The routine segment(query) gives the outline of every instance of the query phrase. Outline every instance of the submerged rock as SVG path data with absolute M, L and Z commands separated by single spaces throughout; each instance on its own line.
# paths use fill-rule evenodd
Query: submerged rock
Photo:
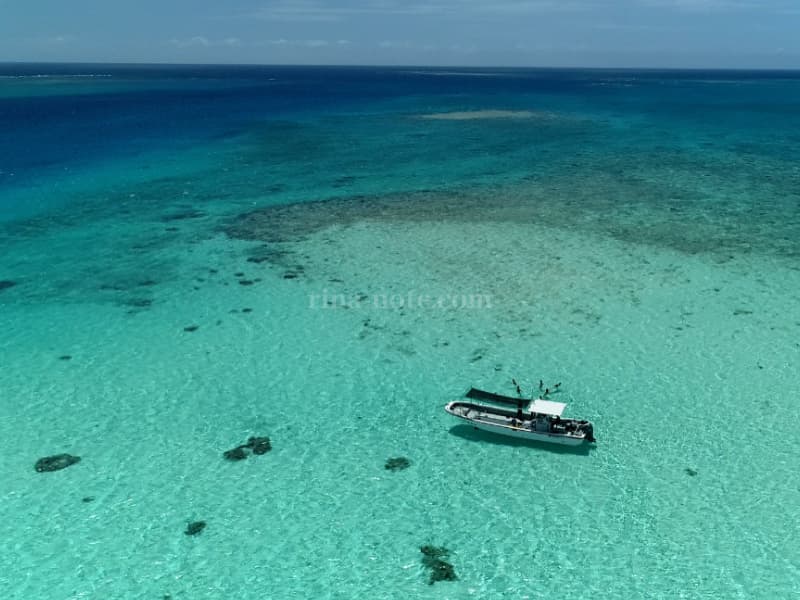
M 429 579 L 429 584 L 431 585 L 439 581 L 456 581 L 458 578 L 454 571 L 454 567 L 448 562 L 440 560 L 436 560 L 432 566 L 430 567 L 431 571 Z
M 35 463 L 35 470 L 38 472 L 47 472 L 61 470 L 79 462 L 80 462 L 81 458 L 77 456 L 73 456 L 69 454 L 60 454 L 41 458 Z
M 182 220 L 195 219 L 205 217 L 207 214 L 199 210 L 189 209 L 184 210 L 164 215 L 160 218 L 162 222 L 169 222 Z
M 437 547 L 429 545 L 421 546 L 420 550 L 425 557 L 432 558 L 438 558 L 447 557 L 449 554 L 449 550 L 444 547 Z
M 456 581 L 458 578 L 455 573 L 453 565 L 443 559 L 449 557 L 449 552 L 448 548 L 426 545 L 419 548 L 423 555 L 422 561 L 424 566 L 429 569 L 429 586 L 439 581 Z
M 235 461 L 242 460 L 247 458 L 247 454 L 243 446 L 240 446 L 233 449 L 224 452 L 223 455 L 226 460 Z
M 150 307 L 153 303 L 152 299 L 142 298 L 133 298 L 125 301 L 124 304 L 130 306 L 138 308 L 145 308 Z
M 196 521 L 188 524 L 186 529 L 184 533 L 188 536 L 193 536 L 198 534 L 202 532 L 206 526 L 206 521 Z
M 248 440 L 247 447 L 251 449 L 255 455 L 262 455 L 271 450 L 271 440 L 267 437 L 250 437 Z
M 276 264 L 282 264 L 286 258 L 291 254 L 289 251 L 267 245 L 263 245 L 255 249 L 250 256 L 246 259 L 248 263 L 259 264 L 265 263 Z
M 260 437 L 250 437 L 247 442 L 223 453 L 223 457 L 227 460 L 234 461 L 238 461 L 247 458 L 249 449 L 255 455 L 262 455 L 268 452 L 272 449 L 270 438 L 265 436 Z
M 409 468 L 412 462 L 407 458 L 403 457 L 395 457 L 387 459 L 384 467 L 386 470 L 395 471 L 403 470 Z

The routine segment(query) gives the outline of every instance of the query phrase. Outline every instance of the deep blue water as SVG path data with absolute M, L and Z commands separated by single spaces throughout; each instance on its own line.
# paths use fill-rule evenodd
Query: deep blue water
M 373 108 L 383 102 L 426 98 L 435 108 L 498 104 L 508 108 L 529 106 L 532 99 L 538 104 L 570 110 L 591 107 L 592 112 L 620 111 L 685 127 L 700 127 L 710 132 L 733 125 L 755 135 L 751 138 L 752 150 L 769 152 L 769 138 L 776 134 L 797 141 L 800 119 L 796 106 L 800 95 L 800 72 L 468 69 L 263 67 L 0 64 L 0 168 L 0 184 L 9 184 L 9 172 L 17 182 L 95 159 L 144 151 L 151 147 L 195 142 L 246 130 L 255 120 L 292 118 Z

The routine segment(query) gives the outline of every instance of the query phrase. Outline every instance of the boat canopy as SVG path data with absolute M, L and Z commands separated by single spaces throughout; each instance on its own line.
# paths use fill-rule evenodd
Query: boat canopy
M 528 411 L 535 413 L 551 415 L 552 416 L 560 416 L 566 407 L 565 403 L 556 402 L 540 399 L 536 399 L 529 404 Z

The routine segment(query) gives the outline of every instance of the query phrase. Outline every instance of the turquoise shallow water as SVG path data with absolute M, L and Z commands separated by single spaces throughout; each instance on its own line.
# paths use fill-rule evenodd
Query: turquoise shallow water
M 4 598 L 557 598 L 580 595 L 614 598 L 792 598 L 800 575 L 797 517 L 800 489 L 795 461 L 800 317 L 797 147 L 793 142 L 798 80 L 782 76 L 504 72 L 491 77 L 415 74 L 300 71 L 192 78 L 191 93 L 176 94 L 175 75 L 117 75 L 112 96 L 93 78 L 77 93 L 46 95 L 53 107 L 103 95 L 113 126 L 94 140 L 73 137 L 79 123 L 61 123 L 77 153 L 54 153 L 48 165 L 4 152 L 0 280 L 16 283 L 0 290 L 0 441 L 4 456 L 0 481 L 0 595 Z M 561 382 L 568 415 L 594 420 L 598 447 L 577 453 L 500 439 L 457 425 L 441 408 L 471 385 L 511 393 L 511 380 Z M 458 580 L 430 585 L 420 550 L 421 545 L 446 546 Z M 256 435 L 270 436 L 273 450 L 234 464 L 221 453 Z M 36 459 L 62 451 L 83 457 L 79 464 L 50 474 L 33 471 Z M 158 129 L 149 102 L 174 118 L 183 104 L 204 117 Z M 35 140 L 58 143 L 33 116 L 19 134 L 36 156 Z M 150 127 L 134 150 L 122 143 L 124 115 Z M 344 89 L 311 103 L 304 94 L 338 76 Z M 294 90 L 297 107 L 276 101 L 275 80 Z M 408 470 L 385 470 L 388 457 L 409 458 Z M 188 522 L 208 523 L 198 536 L 183 535 Z M 421 118 L 456 111 L 472 113 L 462 119 Z M 6 107 L 27 98 L 17 83 Z

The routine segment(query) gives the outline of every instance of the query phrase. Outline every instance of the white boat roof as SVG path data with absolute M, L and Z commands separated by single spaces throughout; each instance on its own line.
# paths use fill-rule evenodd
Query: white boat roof
M 543 414 L 555 416 L 560 416 L 566 407 L 565 403 L 556 402 L 540 399 L 535 399 L 528 405 L 528 411 Z

